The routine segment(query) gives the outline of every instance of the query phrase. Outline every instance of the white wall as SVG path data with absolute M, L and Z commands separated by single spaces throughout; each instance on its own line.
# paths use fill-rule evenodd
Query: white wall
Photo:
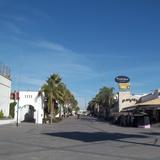
M 34 119 L 36 120 L 35 123 L 42 124 L 43 116 L 43 106 L 42 102 L 41 97 L 37 97 L 38 93 L 39 92 L 33 91 L 20 91 L 19 94 L 20 99 L 19 101 L 18 118 L 19 122 L 23 121 L 24 119 L 24 115 L 28 112 L 29 106 L 29 105 L 33 106 L 35 110 L 34 115 Z M 16 106 L 15 115 L 15 120 L 17 117 L 17 111 L 18 103 Z
M 9 107 L 10 101 L 11 85 L 11 80 L 8 79 L 0 75 L 0 111 L 2 110 L 4 114 L 4 116 L 8 117 L 9 115 Z

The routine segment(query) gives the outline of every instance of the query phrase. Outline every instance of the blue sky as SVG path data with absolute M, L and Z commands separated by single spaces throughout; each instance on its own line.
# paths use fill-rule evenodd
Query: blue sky
M 12 90 L 38 90 L 51 73 L 59 73 L 68 87 L 76 96 L 82 105 L 95 95 L 102 86 L 114 87 L 117 91 L 117 85 L 113 79 L 118 75 L 125 75 L 131 78 L 131 89 L 132 93 L 144 93 L 160 87 L 160 9 L 160 1 L 156 0 L 79 0 L 0 0 L 0 62 L 7 64 L 11 68 L 12 74 Z

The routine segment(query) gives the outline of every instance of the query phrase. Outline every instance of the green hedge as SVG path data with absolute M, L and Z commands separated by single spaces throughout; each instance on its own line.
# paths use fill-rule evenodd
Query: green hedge
M 11 103 L 10 102 L 10 107 L 9 114 L 13 119 L 14 117 L 15 111 L 15 107 L 17 103 L 15 102 Z

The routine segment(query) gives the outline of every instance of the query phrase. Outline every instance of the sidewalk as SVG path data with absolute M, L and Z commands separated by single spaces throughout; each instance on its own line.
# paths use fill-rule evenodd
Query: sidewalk
M 0 125 L 10 124 L 11 123 L 15 123 L 16 122 L 15 119 L 9 119 L 5 120 L 0 120 Z

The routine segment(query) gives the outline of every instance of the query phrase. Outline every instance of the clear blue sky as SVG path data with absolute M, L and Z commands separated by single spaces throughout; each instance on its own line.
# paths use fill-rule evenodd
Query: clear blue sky
M 29 89 L 37 91 L 51 73 L 59 73 L 68 87 L 76 96 L 79 101 L 87 102 L 89 98 L 93 97 L 102 86 L 114 87 L 118 89 L 114 79 L 117 75 L 125 75 L 130 77 L 131 81 L 131 87 L 132 93 L 144 93 L 160 87 L 160 1 L 156 0 L 0 0 L 0 61 L 10 66 L 12 73 L 12 90 L 25 90 Z

